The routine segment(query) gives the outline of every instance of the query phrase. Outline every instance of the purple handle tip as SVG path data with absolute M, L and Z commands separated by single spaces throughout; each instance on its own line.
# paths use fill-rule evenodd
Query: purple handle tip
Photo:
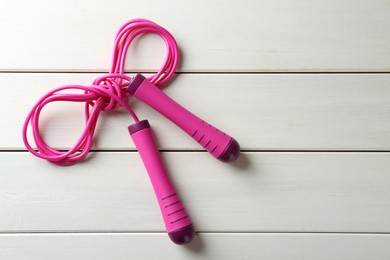
M 168 234 L 171 240 L 175 243 L 181 245 L 190 243 L 193 239 L 195 235 L 195 232 L 192 224 L 187 226 L 169 233 Z
M 137 122 L 133 124 L 128 127 L 129 132 L 131 135 L 141 130 L 146 128 L 150 128 L 150 125 L 148 121 L 147 120 L 144 120 Z
M 145 79 L 145 78 L 142 74 L 138 73 L 130 82 L 128 88 L 128 92 L 133 96 L 139 87 Z
M 224 162 L 232 162 L 236 160 L 239 156 L 240 152 L 240 147 L 237 141 L 233 138 L 232 138 L 230 142 L 227 146 L 224 151 L 218 158 L 220 160 Z

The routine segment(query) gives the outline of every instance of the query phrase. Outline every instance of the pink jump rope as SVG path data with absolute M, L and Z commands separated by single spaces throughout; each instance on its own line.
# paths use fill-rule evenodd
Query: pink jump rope
M 135 122 L 127 128 L 142 159 L 151 181 L 157 198 L 167 231 L 172 241 L 178 244 L 187 244 L 194 238 L 194 231 L 191 220 L 171 182 L 163 164 L 149 124 L 147 120 L 140 121 L 128 104 L 129 97 L 134 96 L 155 109 L 182 129 L 216 158 L 229 163 L 239 158 L 240 148 L 236 140 L 192 114 L 161 91 L 158 87 L 168 81 L 174 73 L 177 65 L 178 57 L 178 48 L 175 40 L 169 32 L 160 26 L 150 21 L 143 19 L 134 19 L 129 21 L 120 28 L 116 36 L 110 73 L 95 79 L 91 86 L 73 85 L 66 85 L 55 89 L 47 93 L 36 103 L 28 114 L 23 126 L 23 140 L 26 147 L 32 154 L 58 165 L 72 165 L 85 157 L 90 150 L 96 125 L 100 112 L 115 109 L 121 106 L 131 115 Z M 40 135 L 39 128 L 39 119 L 40 113 L 44 106 L 55 101 L 85 102 L 85 116 L 86 126 L 81 136 L 73 147 L 65 152 L 57 150 L 47 144 Z M 127 51 L 132 41 L 138 36 L 145 33 L 156 33 L 164 39 L 167 49 L 167 55 L 162 67 L 156 74 L 147 78 L 139 74 L 132 78 L 124 74 L 125 59 Z M 27 136 L 27 128 L 30 123 L 36 148 L 36 150 L 30 145 Z M 81 93 L 75 94 L 63 93 L 62 90 L 77 90 Z

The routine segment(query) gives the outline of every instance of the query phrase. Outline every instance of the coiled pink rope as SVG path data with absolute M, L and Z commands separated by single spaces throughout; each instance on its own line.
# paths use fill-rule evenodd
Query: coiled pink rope
M 111 68 L 109 74 L 101 76 L 93 81 L 92 85 L 88 86 L 76 85 L 67 85 L 56 88 L 46 94 L 33 106 L 24 122 L 23 129 L 23 141 L 27 149 L 36 156 L 49 161 L 55 164 L 64 166 L 74 164 L 86 156 L 91 149 L 93 137 L 100 112 L 115 109 L 121 106 L 125 109 L 136 122 L 140 121 L 128 104 L 129 94 L 126 90 L 131 78 L 124 74 L 126 54 L 131 42 L 138 36 L 145 33 L 154 33 L 162 37 L 166 44 L 167 52 L 165 60 L 162 66 L 157 73 L 147 78 L 156 85 L 160 86 L 169 80 L 174 75 L 178 60 L 178 48 L 175 39 L 167 30 L 151 21 L 144 19 L 133 19 L 124 24 L 119 30 L 115 39 Z M 40 114 L 45 105 L 57 101 L 85 102 L 85 127 L 80 137 L 74 145 L 67 151 L 60 151 L 48 145 L 44 140 L 40 134 L 39 123 Z M 36 150 L 31 146 L 27 137 L 27 130 L 30 123 Z M 69 90 L 74 90 L 80 93 L 69 94 Z M 64 89 L 68 92 L 63 93 Z

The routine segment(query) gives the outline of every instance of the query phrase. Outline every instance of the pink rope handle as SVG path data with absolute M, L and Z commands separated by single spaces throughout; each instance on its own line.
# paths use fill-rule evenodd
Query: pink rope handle
M 100 112 L 105 111 L 112 110 L 122 106 L 137 123 L 139 121 L 136 115 L 127 103 L 130 95 L 127 91 L 127 87 L 132 78 L 125 74 L 125 63 L 127 51 L 132 41 L 137 37 L 145 33 L 154 33 L 162 37 L 166 44 L 167 54 L 164 62 L 161 68 L 153 75 L 147 78 L 156 85 L 160 86 L 169 80 L 173 75 L 177 66 L 178 58 L 178 49 L 176 41 L 173 37 L 167 30 L 153 22 L 145 19 L 138 18 L 129 21 L 122 26 L 117 33 L 115 40 L 110 73 L 99 77 L 93 81 L 92 85 L 87 86 L 77 85 L 67 85 L 53 89 L 36 102 L 28 114 L 24 122 L 22 135 L 25 146 L 33 155 L 58 165 L 72 165 L 85 157 L 91 149 L 93 142 L 93 137 Z M 40 134 L 39 125 L 40 114 L 43 108 L 48 104 L 56 101 L 79 102 L 85 102 L 85 127 L 81 135 L 75 144 L 67 151 L 60 151 L 52 147 L 46 143 Z M 36 149 L 31 146 L 27 136 L 27 131 L 30 124 Z M 76 93 L 69 94 L 69 90 L 80 91 Z

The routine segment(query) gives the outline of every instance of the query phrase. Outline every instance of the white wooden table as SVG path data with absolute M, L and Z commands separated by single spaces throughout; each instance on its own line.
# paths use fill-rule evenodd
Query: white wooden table
M 0 104 L 0 259 L 390 259 L 390 2 L 385 0 L 316 0 L 166 1 L 99 0 L 95 1 L 25 1 L 3 0 L 0 21 L 0 78 L 2 98 Z M 106 113 L 99 122 L 94 151 L 87 161 L 70 167 L 59 167 L 34 157 L 26 151 L 21 138 L 21 125 L 30 107 L 47 90 L 69 83 L 88 84 L 100 74 L 108 70 L 114 35 L 121 24 L 134 17 L 148 18 L 164 26 L 176 37 L 182 53 L 181 65 L 176 79 L 164 90 L 191 110 L 235 137 L 241 143 L 242 155 L 235 164 L 224 164 L 214 159 L 169 121 L 139 102 L 132 101 L 135 111 L 153 124 L 168 169 L 192 217 L 197 233 L 195 240 L 186 247 L 174 245 L 165 234 L 159 210 L 146 173 L 126 129 L 131 122 L 124 112 Z M 54 104 L 45 110 L 41 123 L 47 141 L 54 146 L 65 149 L 72 145 L 81 132 L 83 125 L 82 105 Z M 157 37 L 149 35 L 142 38 L 129 52 L 127 63 L 129 74 L 139 71 L 154 72 L 165 57 L 163 42 Z

